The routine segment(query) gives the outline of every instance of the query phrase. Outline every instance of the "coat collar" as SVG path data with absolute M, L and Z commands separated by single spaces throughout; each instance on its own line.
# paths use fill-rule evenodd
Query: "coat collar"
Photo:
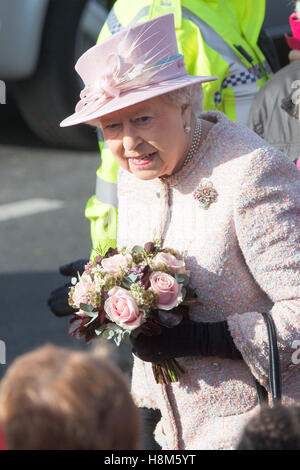
M 199 117 L 201 119 L 210 121 L 216 123 L 209 132 L 205 140 L 202 144 L 198 153 L 194 156 L 192 160 L 175 173 L 169 176 L 165 176 L 158 178 L 161 183 L 169 187 L 175 187 L 183 181 L 187 179 L 190 175 L 197 167 L 201 159 L 205 157 L 205 155 L 218 137 L 217 138 L 218 134 L 223 127 L 228 123 L 229 119 L 222 113 L 218 111 L 212 111 L 208 112 L 202 112 Z

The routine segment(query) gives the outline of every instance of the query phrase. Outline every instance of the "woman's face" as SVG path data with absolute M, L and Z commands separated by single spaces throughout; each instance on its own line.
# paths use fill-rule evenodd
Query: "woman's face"
M 156 97 L 104 116 L 99 119 L 105 140 L 117 161 L 122 167 L 142 180 L 148 180 L 165 175 L 170 175 L 179 170 L 183 164 L 190 146 L 191 135 L 184 132 L 184 125 L 191 125 L 191 114 L 189 106 L 177 107 L 160 97 Z

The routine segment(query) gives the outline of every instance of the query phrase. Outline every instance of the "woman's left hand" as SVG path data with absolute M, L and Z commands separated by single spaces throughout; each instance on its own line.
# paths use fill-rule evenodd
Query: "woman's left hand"
M 146 362 L 160 364 L 172 358 L 191 356 L 216 356 L 225 358 L 241 360 L 242 356 L 235 346 L 235 345 L 228 329 L 227 322 L 223 321 L 214 323 L 195 322 L 185 318 L 178 326 L 171 328 L 161 327 L 161 334 L 157 336 L 147 336 L 143 334 L 138 335 L 136 338 L 130 337 L 133 347 L 133 353 L 140 359 Z
M 184 345 L 183 332 L 186 328 L 185 326 L 186 320 L 182 320 L 180 324 L 173 328 L 161 327 L 161 334 L 151 336 L 147 336 L 142 333 L 135 338 L 130 336 L 130 339 L 133 346 L 132 352 L 140 359 L 146 362 L 157 363 L 162 363 L 172 358 L 181 356 L 185 349 Z

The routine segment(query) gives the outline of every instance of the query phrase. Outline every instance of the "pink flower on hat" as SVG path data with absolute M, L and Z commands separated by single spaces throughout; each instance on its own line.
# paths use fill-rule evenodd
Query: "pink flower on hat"
M 120 85 L 121 79 L 125 66 L 124 59 L 118 54 L 114 53 L 106 58 L 106 73 L 98 78 L 94 83 L 85 87 L 80 94 L 81 101 L 76 105 L 75 111 L 80 112 L 86 104 L 98 101 L 100 104 L 110 98 L 115 98 L 120 95 L 121 89 L 117 86 Z

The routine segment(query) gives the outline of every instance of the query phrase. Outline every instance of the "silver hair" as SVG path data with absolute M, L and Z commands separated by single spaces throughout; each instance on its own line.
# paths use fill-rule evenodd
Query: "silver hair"
M 196 84 L 175 90 L 161 96 L 164 98 L 175 106 L 180 107 L 184 105 L 191 105 L 192 114 L 196 117 L 202 112 L 203 108 L 203 91 L 201 83 L 196 83 Z

